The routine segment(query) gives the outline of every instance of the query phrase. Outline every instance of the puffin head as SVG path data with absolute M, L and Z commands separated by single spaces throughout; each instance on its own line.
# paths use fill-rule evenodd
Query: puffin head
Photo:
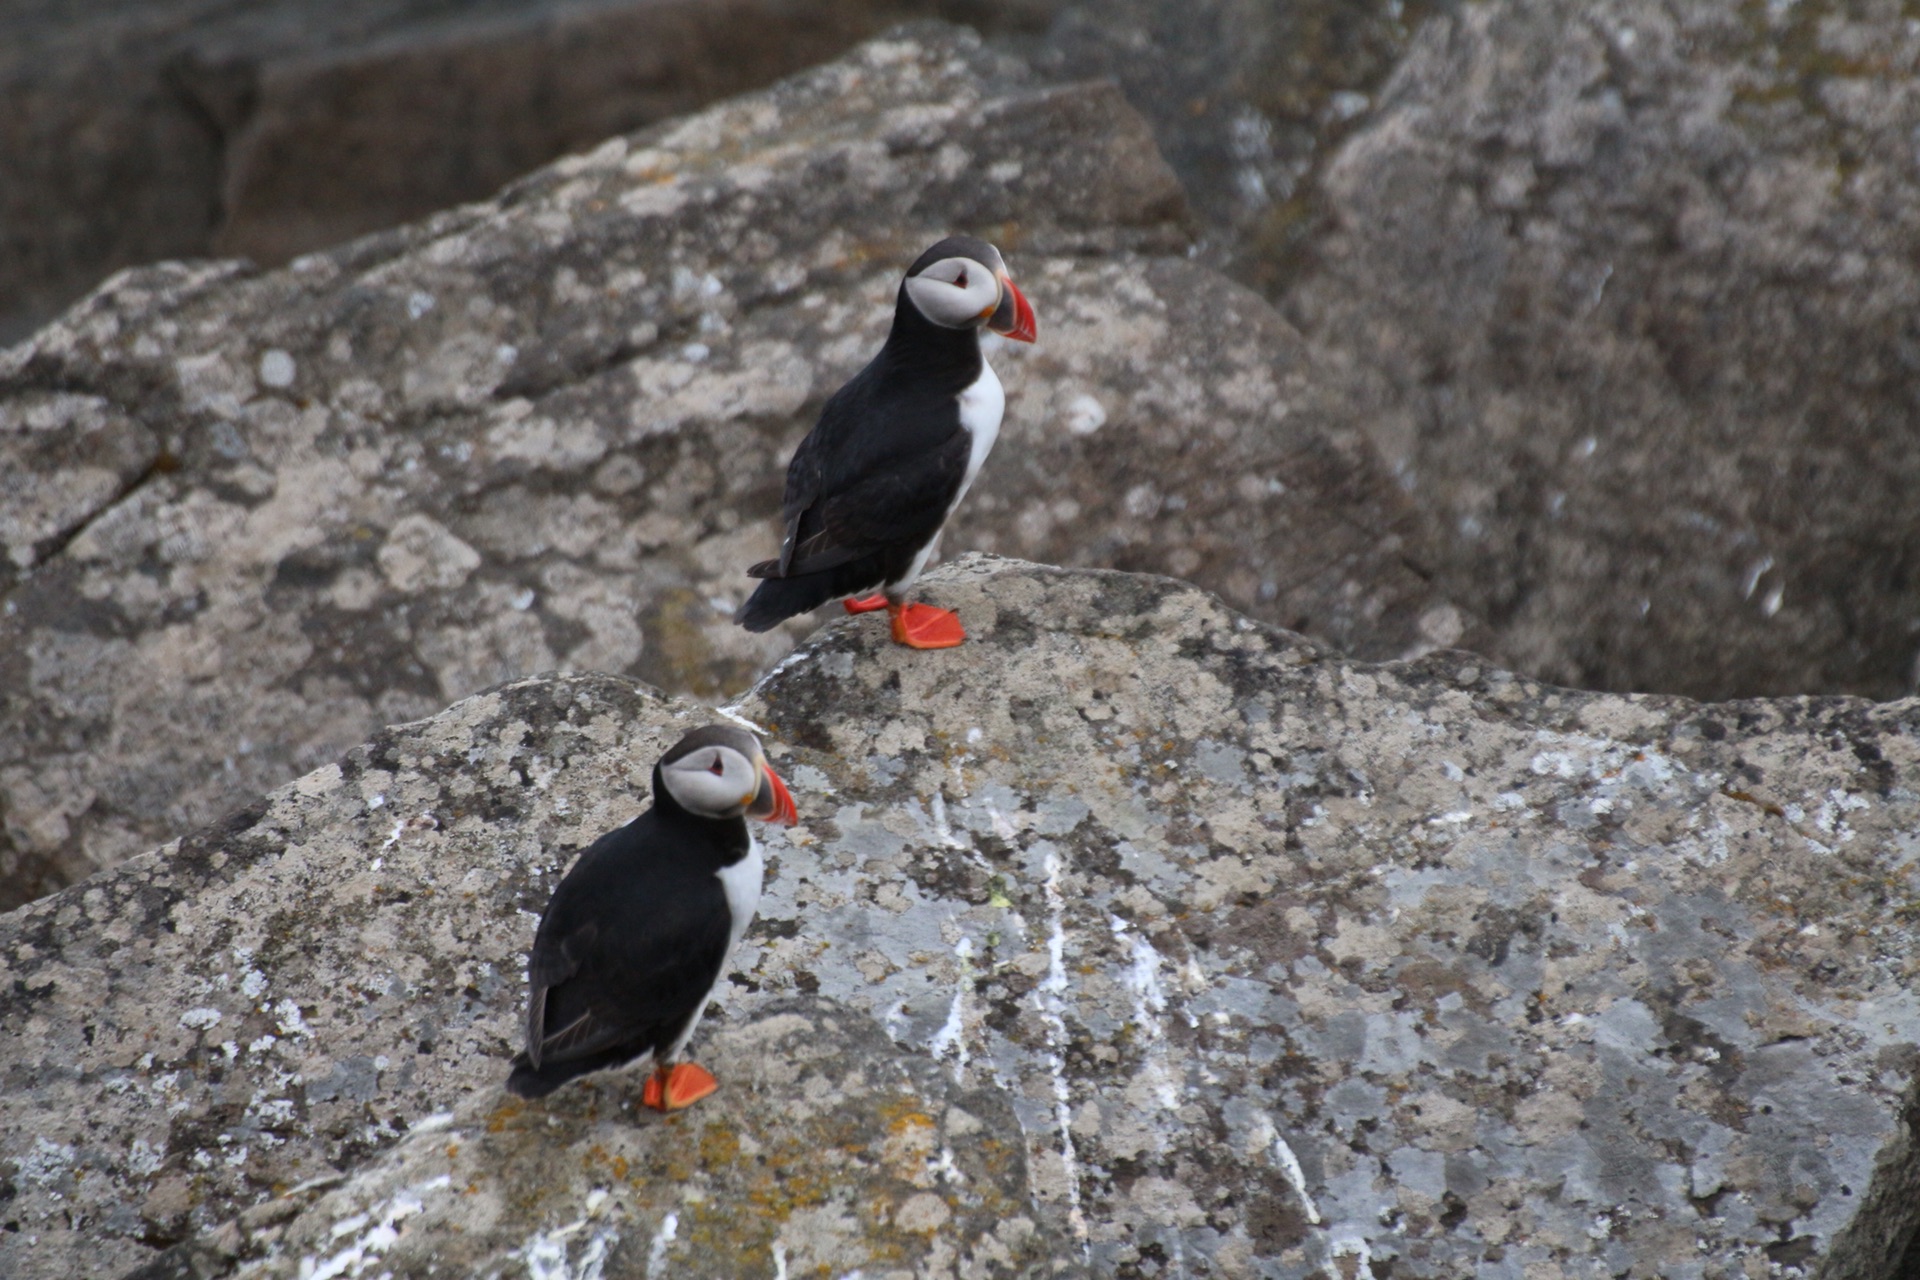
M 930 322 L 949 329 L 987 329 L 1017 341 L 1034 342 L 1037 330 L 1033 308 L 1014 284 L 997 247 L 974 237 L 955 234 L 931 246 L 908 270 L 903 287 L 916 310 Z
M 729 725 L 710 725 L 690 732 L 661 758 L 657 767 L 660 783 L 675 803 L 694 816 L 712 819 L 753 818 L 789 825 L 797 822 L 797 808 L 787 788 L 767 763 L 757 737 L 746 731 Z

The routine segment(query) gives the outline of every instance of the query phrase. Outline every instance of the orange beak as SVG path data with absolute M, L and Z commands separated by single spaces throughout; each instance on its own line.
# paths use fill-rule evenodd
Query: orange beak
M 797 806 L 785 785 L 769 766 L 762 762 L 761 767 L 762 781 L 747 812 L 750 817 L 783 825 L 793 825 L 798 822 Z
M 1000 280 L 1002 287 L 1001 298 L 987 323 L 988 329 L 1012 340 L 1031 343 L 1035 341 L 1037 334 L 1036 318 L 1031 306 L 1009 276 L 1002 274 Z

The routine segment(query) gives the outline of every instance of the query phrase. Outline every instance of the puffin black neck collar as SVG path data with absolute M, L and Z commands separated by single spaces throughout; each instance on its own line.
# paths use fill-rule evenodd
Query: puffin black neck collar
M 982 361 L 978 328 L 952 329 L 930 321 L 912 300 L 903 281 L 897 292 L 894 321 L 880 356 L 891 366 L 929 383 L 944 384 L 951 382 L 954 392 L 965 388 L 979 377 Z

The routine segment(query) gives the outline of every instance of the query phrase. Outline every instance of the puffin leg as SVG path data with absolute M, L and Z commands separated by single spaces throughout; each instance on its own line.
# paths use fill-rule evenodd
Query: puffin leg
M 851 597 L 844 600 L 843 606 L 847 614 L 854 615 L 875 611 L 886 608 L 888 603 L 884 594 L 877 593 L 864 597 L 855 598 Z
M 896 643 L 916 649 L 939 649 L 955 647 L 964 642 L 966 635 L 956 614 L 951 611 L 920 603 L 898 604 L 889 603 L 887 607 L 891 621 L 892 637 Z
M 671 1067 L 659 1065 L 643 1087 L 642 1103 L 647 1107 L 664 1112 L 685 1108 L 715 1092 L 719 1084 L 709 1072 L 693 1063 L 681 1063 Z

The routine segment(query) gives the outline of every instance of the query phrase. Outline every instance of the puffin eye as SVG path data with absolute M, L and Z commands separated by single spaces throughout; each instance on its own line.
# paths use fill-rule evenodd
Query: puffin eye
M 713 776 L 721 776 L 724 772 L 724 767 L 721 758 L 716 754 L 710 766 L 709 771 Z
M 953 282 L 954 286 L 959 289 L 964 291 L 968 285 L 968 278 L 966 270 L 962 268 Z

